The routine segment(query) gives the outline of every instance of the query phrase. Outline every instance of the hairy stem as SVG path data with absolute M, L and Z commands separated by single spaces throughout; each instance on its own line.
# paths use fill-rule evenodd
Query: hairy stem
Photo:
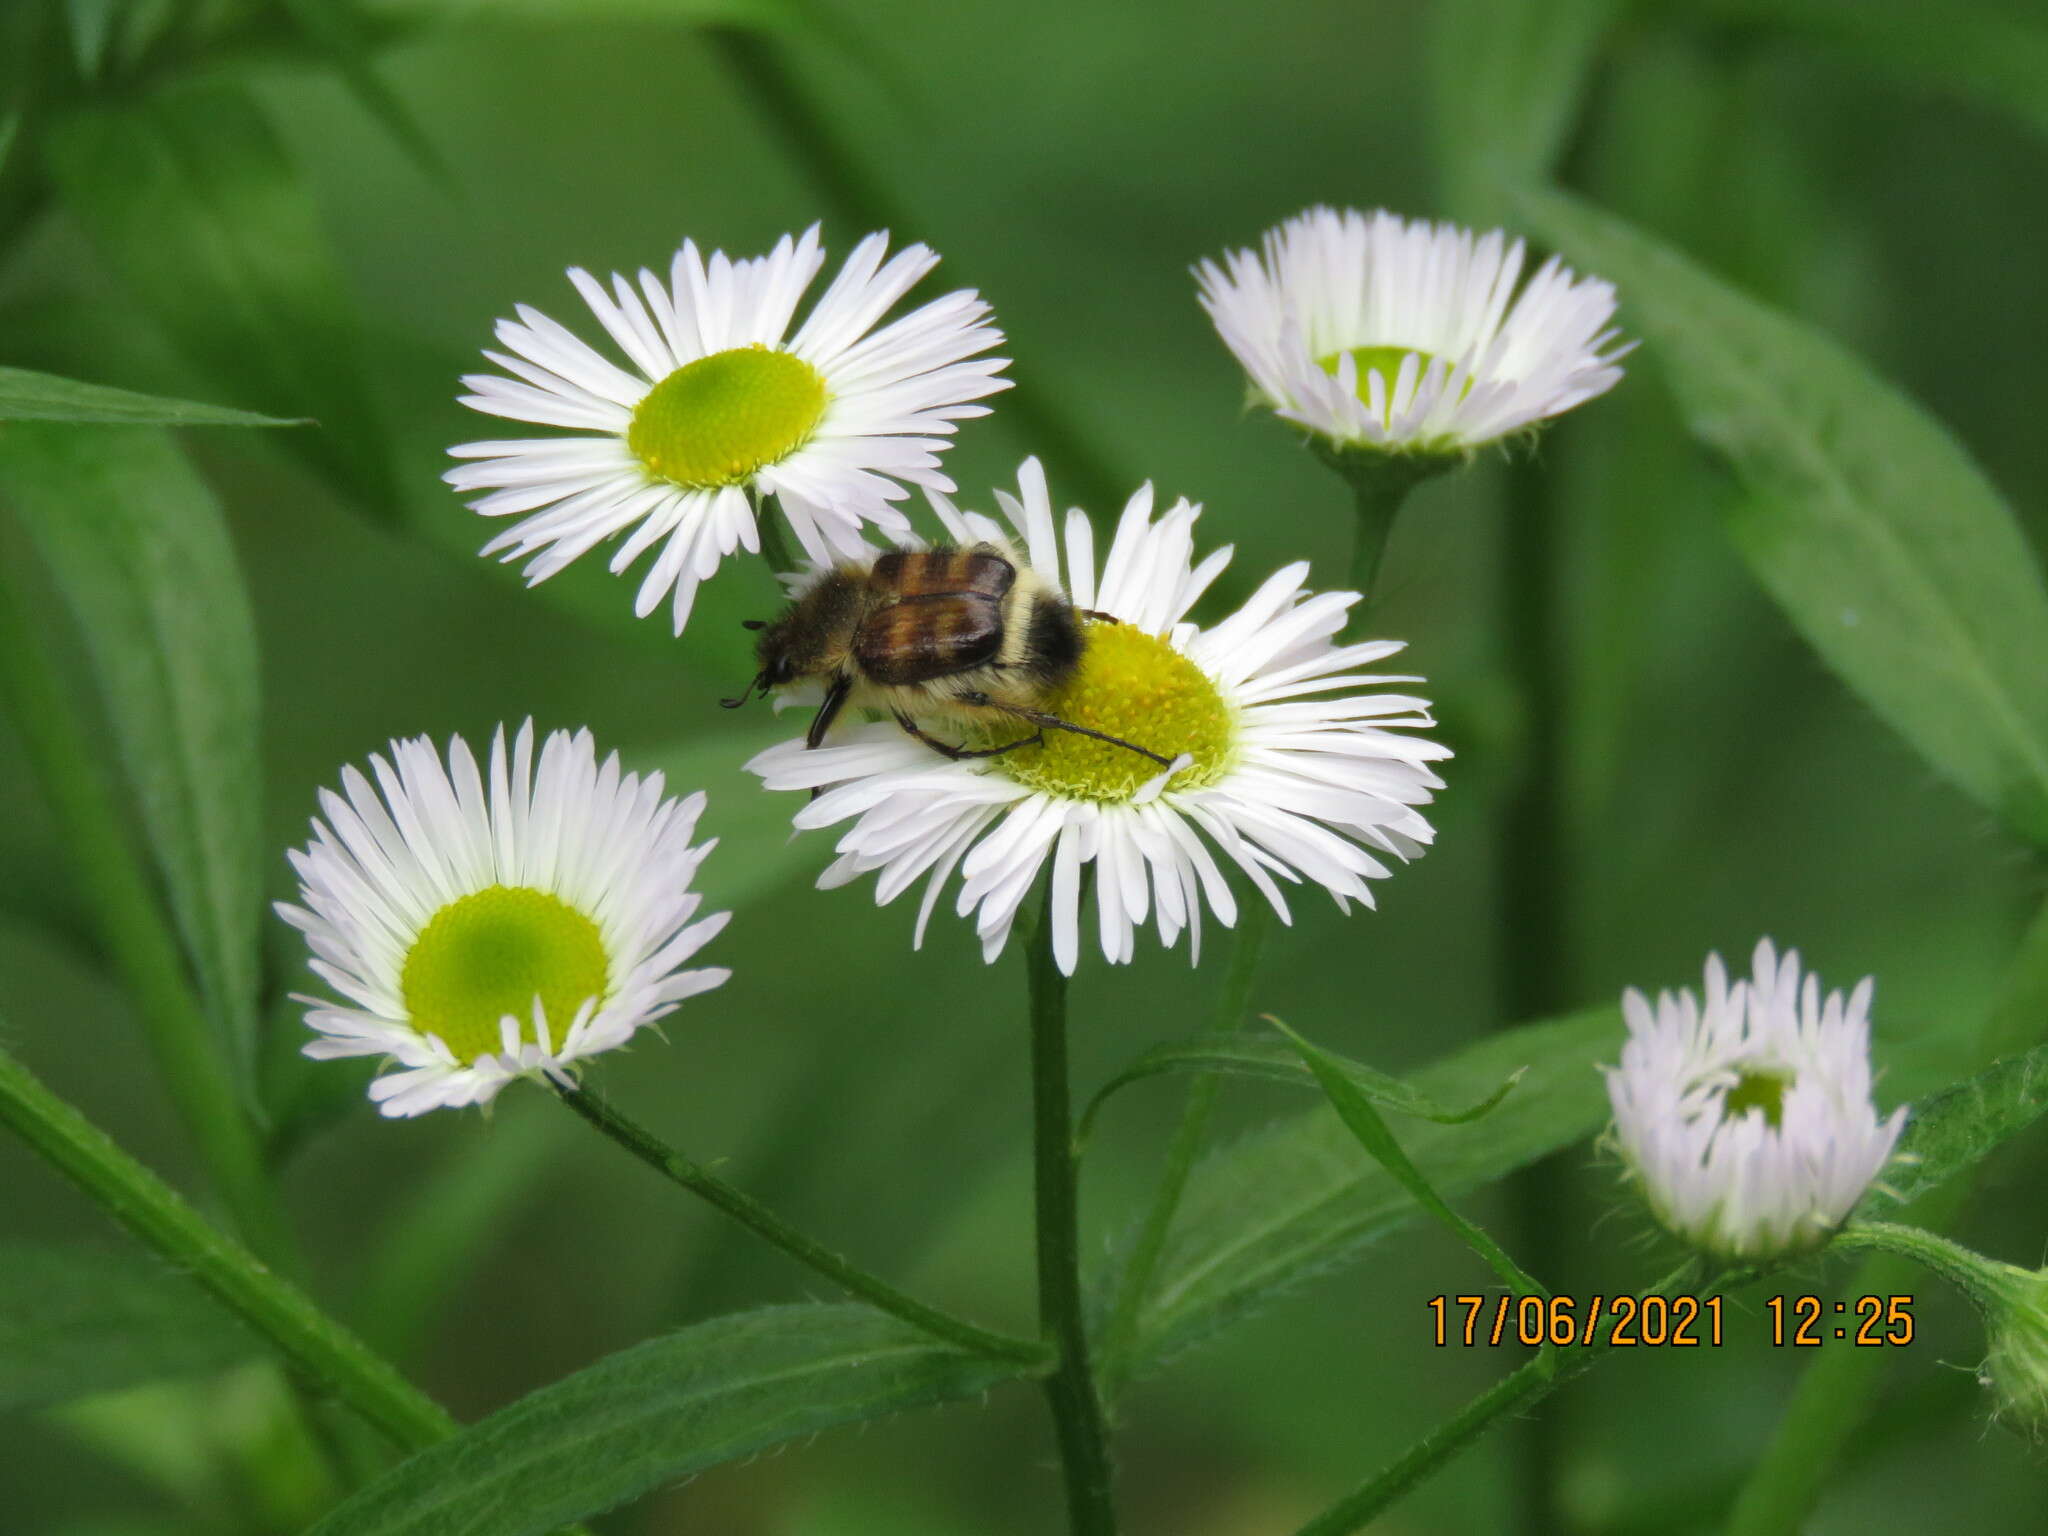
M 679 1154 L 587 1087 L 554 1085 L 556 1094 L 569 1108 L 651 1168 L 721 1211 L 849 1293 L 942 1340 L 980 1355 L 1008 1360 L 1043 1362 L 1047 1353 L 1039 1343 L 991 1332 L 919 1302 L 794 1229 L 762 1204 Z
M 1041 1330 L 1057 1357 L 1046 1387 L 1060 1449 L 1072 1536 L 1114 1536 L 1116 1521 L 1112 1497 L 1112 1473 L 1103 1414 L 1091 1370 L 1080 1284 L 1076 1178 L 1067 1051 L 1067 982 L 1053 954 L 1053 880 L 1048 871 L 1038 921 L 1027 950 L 1031 1023 L 1037 1267 Z
M 247 1249 L 206 1222 L 178 1194 L 45 1087 L 4 1049 L 0 1049 L 0 1118 L 66 1174 L 128 1230 L 177 1269 L 187 1273 L 271 1342 L 306 1374 L 410 1451 L 447 1438 L 458 1426 L 449 1415 L 361 1341 Z
M 1133 1370 L 1139 1317 L 1182 1195 L 1204 1141 L 1222 1085 L 1222 1073 L 1203 1072 L 1190 1085 L 1157 1193 L 1128 1261 L 1120 1276 L 1102 1347 L 1099 1375 L 1103 1397 L 1114 1398 Z M 1250 892 L 1241 906 L 1231 961 L 1209 1030 L 1210 1035 L 1232 1034 L 1242 1025 L 1271 917 L 1267 903 L 1255 892 Z

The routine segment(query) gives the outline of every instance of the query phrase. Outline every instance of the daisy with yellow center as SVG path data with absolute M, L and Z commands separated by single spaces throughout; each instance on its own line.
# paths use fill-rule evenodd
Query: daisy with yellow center
M 795 310 L 826 259 L 815 227 L 760 258 L 737 260 L 684 243 L 665 281 L 643 268 L 635 283 L 614 273 L 609 290 L 580 268 L 567 275 L 631 366 L 622 368 L 558 323 L 524 305 L 496 330 L 505 351 L 484 353 L 504 374 L 469 375 L 463 403 L 488 414 L 564 429 L 575 435 L 474 442 L 450 450 L 468 463 L 444 477 L 461 492 L 486 491 L 471 507 L 486 516 L 522 519 L 484 547 L 508 561 L 525 559 L 530 584 L 545 580 L 597 545 L 632 530 L 609 561 L 616 573 L 657 548 L 634 608 L 643 617 L 669 599 L 676 634 L 685 627 L 697 587 L 736 549 L 759 553 L 758 502 L 772 495 L 804 550 L 815 562 L 863 552 L 862 525 L 902 533 L 909 525 L 896 505 L 911 485 L 950 491 L 937 460 L 958 420 L 987 412 L 977 401 L 1003 388 L 1006 359 L 980 356 L 1003 341 L 974 292 L 958 290 L 876 330 L 881 318 L 937 263 L 930 249 L 914 244 L 885 261 L 886 235 L 864 239 L 792 336 Z
M 1689 989 L 1651 999 L 1631 988 L 1622 999 L 1628 1034 L 1618 1067 L 1604 1069 L 1614 1114 L 1614 1140 L 1630 1175 L 1658 1220 L 1676 1236 L 1725 1260 L 1777 1259 L 1819 1247 L 1843 1224 L 1890 1158 L 1908 1113 L 1903 1106 L 1881 1119 L 1873 1105 L 1869 1044 L 1872 980 L 1866 977 L 1846 998 L 1839 990 L 1822 996 L 1818 976 L 1802 972 L 1797 951 L 1780 955 L 1766 939 L 1755 948 L 1751 978 L 1732 982 L 1718 954 L 1706 960 L 1704 1005 Z
M 1248 375 L 1256 399 L 1335 450 L 1451 457 L 1540 423 L 1610 389 L 1620 378 L 1615 289 L 1603 280 L 1580 279 L 1552 257 L 1517 291 L 1525 247 L 1497 230 L 1480 235 L 1452 225 L 1317 206 L 1266 234 L 1262 254 L 1243 249 L 1195 268 L 1203 306 Z
M 343 1001 L 305 998 L 316 1038 L 303 1048 L 312 1057 L 382 1056 L 397 1068 L 373 1080 L 369 1093 L 388 1117 L 487 1101 L 516 1077 L 544 1074 L 566 1084 L 574 1061 L 619 1045 L 686 998 L 722 984 L 727 970 L 682 968 L 726 924 L 728 913 L 694 920 L 701 900 L 689 887 L 712 842 L 690 844 L 705 797 L 667 798 L 661 776 L 622 773 L 616 754 L 599 763 L 589 732 L 550 734 L 536 758 L 530 721 L 508 746 L 502 727 L 493 739 L 487 780 L 464 740 L 451 738 L 444 766 L 427 738 L 391 743 L 390 756 L 370 758 L 375 783 L 352 766 L 343 771 L 343 794 L 323 791 L 310 845 L 289 855 L 301 884 L 301 904 L 279 903 L 278 913 L 308 938 L 312 968 Z
M 770 789 L 823 790 L 794 817 L 803 830 L 849 823 L 820 886 L 839 886 L 871 872 L 883 903 L 924 882 L 916 942 L 957 870 L 957 912 L 972 916 L 987 960 L 1003 950 L 1020 904 L 1049 860 L 1052 867 L 1054 956 L 1069 975 L 1080 958 L 1081 867 L 1092 862 L 1100 949 L 1112 964 L 1132 959 L 1136 934 L 1150 919 L 1167 947 L 1186 929 L 1197 959 L 1203 905 L 1228 927 L 1238 915 L 1227 864 L 1287 918 L 1280 882 L 1321 884 L 1340 904 L 1374 902 L 1368 882 L 1422 851 L 1434 834 L 1418 810 L 1442 783 L 1428 765 L 1450 752 L 1416 733 L 1434 725 L 1426 700 L 1373 688 L 1418 680 L 1359 671 L 1401 649 L 1400 642 L 1334 643 L 1357 594 L 1308 592 L 1305 563 L 1276 572 L 1234 615 L 1204 629 L 1185 616 L 1229 561 L 1228 548 L 1194 561 L 1195 507 L 1182 499 L 1156 518 L 1149 485 L 1129 499 L 1099 574 L 1093 525 L 1075 508 L 1057 529 L 1042 468 L 1032 459 L 1020 469 L 1020 498 L 996 493 L 1010 527 L 930 497 L 951 540 L 1013 542 L 1041 578 L 1090 612 L 1079 670 L 1043 707 L 1064 720 L 1138 744 L 1172 761 L 1170 771 L 1114 744 L 1049 729 L 1042 744 L 979 760 L 948 761 L 889 723 L 856 728 L 813 750 L 797 739 L 771 748 L 748 765 Z

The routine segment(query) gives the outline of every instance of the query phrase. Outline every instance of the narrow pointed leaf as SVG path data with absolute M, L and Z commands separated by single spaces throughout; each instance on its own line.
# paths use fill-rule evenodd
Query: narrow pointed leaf
M 241 1071 L 252 1062 L 262 861 L 257 649 L 245 586 L 219 507 L 167 433 L 158 428 L 31 423 L 0 424 L 0 497 L 18 513 L 80 623 L 123 765 L 140 803 L 142 822 L 209 1010 Z
M 1971 1167 L 2048 1112 L 2048 1044 L 2002 1060 L 1914 1106 L 1893 1161 L 1856 1213 L 1858 1220 L 1877 1219 Z
M 102 69 L 109 44 L 127 0 L 65 0 L 65 17 L 80 75 L 88 81 L 96 79 Z
M 1761 583 L 1828 664 L 1939 772 L 2029 839 L 2048 844 L 2048 586 L 2014 514 L 1946 428 L 1829 337 L 1740 293 L 1647 234 L 1583 202 L 1550 192 L 1523 202 L 1536 229 L 1575 260 L 1619 284 L 1626 321 L 1646 338 L 1641 357 L 1664 369 L 1692 434 L 1724 455 L 1745 491 L 1728 509 L 1729 532 Z
M 1411 1194 L 1381 1166 L 1361 1157 L 1352 1131 L 1327 1107 L 1279 1122 L 1211 1155 L 1196 1169 L 1140 1324 L 1140 1358 L 1155 1359 L 1192 1344 L 1267 1303 L 1290 1286 L 1334 1266 L 1421 1214 Z M 1411 1161 L 1442 1197 L 1455 1198 L 1595 1133 L 1608 1117 L 1607 1097 L 1595 1064 L 1618 1053 L 1623 1031 L 1616 1009 L 1603 1009 L 1492 1034 L 1415 1074 L 1417 1088 L 1438 1101 L 1469 1102 L 1526 1068 L 1514 1092 L 1486 1117 L 1468 1125 L 1419 1124 L 1404 1146 Z
M 314 418 L 320 429 L 287 438 L 293 450 L 380 516 L 397 505 L 389 485 L 387 448 L 355 356 L 360 325 L 316 210 L 265 117 L 247 91 L 223 82 L 165 91 L 140 102 L 84 106 L 52 121 L 47 134 L 48 163 L 60 197 L 111 266 L 188 360 L 228 398 L 245 407 Z
M 175 426 L 284 426 L 301 424 L 290 419 L 267 416 L 231 408 L 150 395 L 29 370 L 0 366 L 0 421 L 39 420 L 110 424 L 141 424 Z
M 1312 1072 L 1341 1119 L 1367 1153 L 1426 1210 L 1491 1266 L 1517 1295 L 1548 1296 L 1547 1291 L 1516 1264 L 1493 1239 L 1454 1210 L 1432 1186 L 1402 1148 L 1368 1096 L 1354 1084 L 1341 1063 L 1281 1023 L 1280 1028 Z
M 423 170 L 446 184 L 450 179 L 447 167 L 413 116 L 374 69 L 366 38 L 362 35 L 357 17 L 337 0 L 282 0 L 283 6 L 311 44 L 329 60 L 367 112 L 382 125 Z
M 161 1379 L 203 1373 L 258 1354 L 259 1342 L 185 1278 L 136 1254 L 67 1246 L 15 1243 L 0 1247 L 0 1410 L 28 1410 Z
M 1163 1074 L 1215 1072 L 1302 1087 L 1318 1087 L 1318 1078 L 1292 1045 L 1280 1040 L 1231 1034 L 1161 1045 L 1145 1051 L 1095 1092 L 1080 1119 L 1076 1138 L 1085 1143 L 1107 1100 L 1126 1086 Z M 1404 1081 L 1359 1062 L 1324 1051 L 1324 1055 L 1356 1089 L 1378 1106 L 1404 1115 L 1445 1124 L 1465 1123 L 1485 1115 L 1513 1090 L 1518 1078 L 1512 1074 L 1476 1103 L 1460 1108 L 1443 1106 Z
M 837 1426 L 974 1396 L 1025 1373 L 1020 1366 L 969 1357 L 879 1313 L 854 1305 L 802 1305 L 761 1309 L 709 1321 L 635 1346 L 540 1390 L 409 1459 L 342 1504 L 314 1527 L 311 1536 L 443 1536 L 488 1531 L 493 1536 L 537 1536 L 708 1468 Z

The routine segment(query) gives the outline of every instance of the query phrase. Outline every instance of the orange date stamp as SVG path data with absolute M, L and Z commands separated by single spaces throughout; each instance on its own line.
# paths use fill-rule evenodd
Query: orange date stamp
M 1575 1296 L 1441 1295 L 1427 1299 L 1436 1347 L 1577 1346 L 1696 1348 L 1724 1344 L 1724 1298 L 1717 1296 L 1603 1295 Z M 1915 1338 L 1912 1295 L 1868 1295 L 1831 1303 L 1816 1295 L 1770 1296 L 1763 1303 L 1773 1347 L 1817 1347 L 1831 1339 L 1865 1347 L 1905 1346 Z

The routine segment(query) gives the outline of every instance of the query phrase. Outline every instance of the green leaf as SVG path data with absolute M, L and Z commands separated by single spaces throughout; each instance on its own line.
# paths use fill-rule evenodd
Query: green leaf
M 112 266 L 184 355 L 230 397 L 255 408 L 316 418 L 323 430 L 288 439 L 315 467 L 383 516 L 396 504 L 388 479 L 386 444 L 355 360 L 356 316 L 316 211 L 253 97 L 233 84 L 211 83 L 165 92 L 140 103 L 83 106 L 51 122 L 47 148 L 51 173 L 62 200 Z
M 1980 5 L 1935 5 L 1923 0 L 1683 0 L 1686 7 L 1720 19 L 1754 24 L 1762 30 L 1809 39 L 1905 84 L 1933 89 L 2004 112 L 2038 132 L 2048 133 L 2048 27 Z
M 228 408 L 156 396 L 0 365 L 0 421 L 39 420 L 113 424 L 260 426 L 290 426 L 300 422 Z
M 451 180 L 446 165 L 407 108 L 376 73 L 356 15 L 335 0 L 281 0 L 284 9 L 312 45 L 331 63 L 363 106 L 414 159 L 422 169 L 445 184 Z
M 1293 1046 L 1283 1041 L 1231 1033 L 1160 1045 L 1144 1052 L 1096 1091 L 1080 1118 L 1076 1140 L 1085 1143 L 1102 1108 L 1112 1095 L 1133 1083 L 1163 1074 L 1216 1072 L 1303 1087 L 1319 1087 L 1318 1079 Z M 1487 1114 L 1513 1089 L 1519 1077 L 1511 1075 L 1486 1097 L 1462 1110 L 1442 1106 L 1404 1081 L 1359 1062 L 1323 1052 L 1352 1085 L 1378 1105 L 1401 1114 L 1445 1124 L 1465 1123 Z
M 540 1390 L 410 1459 L 343 1503 L 314 1527 L 311 1536 L 440 1536 L 487 1531 L 493 1536 L 537 1536 L 708 1468 L 832 1427 L 977 1395 L 1026 1373 L 1024 1367 L 970 1357 L 879 1313 L 854 1305 L 802 1305 L 761 1309 L 713 1320 L 634 1346 Z
M 796 29 L 806 20 L 797 0 L 363 0 L 366 14 L 389 25 L 488 19 L 494 23 L 517 22 L 586 26 L 602 21 L 637 21 L 660 24 L 689 23 L 703 25 L 726 23 Z
M 1313 1045 L 1283 1024 L 1278 1025 L 1312 1072 L 1341 1119 L 1368 1154 L 1426 1210 L 1462 1240 L 1505 1280 L 1515 1294 L 1547 1297 L 1549 1292 L 1517 1265 L 1489 1236 L 1450 1207 L 1406 1154 L 1366 1094 L 1353 1083 L 1341 1062 Z
M 16 509 L 79 620 L 123 762 L 140 802 L 145 830 L 209 1010 L 241 1072 L 252 1060 L 262 859 L 257 642 L 243 579 L 219 507 L 166 432 L 156 428 L 84 426 L 37 422 L 0 426 L 0 494 Z
M 1828 337 L 1739 293 L 1650 236 L 1589 205 L 1552 192 L 1524 199 L 1531 221 L 1553 244 L 1621 287 L 1627 321 L 1647 338 L 1643 354 L 1665 370 L 1692 434 L 1724 454 L 1746 493 L 1728 512 L 1731 535 L 1761 582 L 1829 665 L 1938 771 L 2029 838 L 2048 843 L 2048 587 L 2014 515 L 1947 429 Z
M 230 1365 L 260 1352 L 256 1340 L 190 1282 L 132 1252 L 107 1252 L 81 1247 L 12 1243 L 0 1247 L 0 1410 L 25 1410 L 169 1377 L 197 1374 Z
M 1455 217 L 1472 222 L 1496 222 L 1505 216 L 1506 194 L 1516 187 L 1548 181 L 1573 128 L 1589 74 L 1620 7 L 1619 0 L 1439 0 L 1430 8 L 1429 101 L 1438 175 L 1445 205 Z
M 1360 1160 L 1354 1135 L 1328 1108 L 1278 1123 L 1208 1157 L 1190 1180 L 1179 1220 L 1140 1320 L 1140 1357 L 1155 1359 L 1217 1331 L 1306 1277 L 1334 1266 L 1419 1213 L 1412 1195 L 1381 1166 Z M 1526 1071 L 1515 1091 L 1484 1119 L 1469 1125 L 1421 1124 L 1405 1148 L 1417 1169 L 1445 1198 L 1454 1198 L 1593 1134 L 1608 1118 L 1607 1096 L 1595 1063 L 1618 1054 L 1623 1032 L 1617 1009 L 1603 1008 L 1567 1018 L 1494 1033 L 1415 1074 L 1418 1088 L 1439 1101 L 1466 1102 L 1485 1094 L 1518 1070 Z
M 99 75 L 121 11 L 125 8 L 126 0 L 65 0 L 65 16 L 80 74 L 87 81 L 95 80 Z
M 2048 1044 L 2002 1060 L 1915 1106 L 1899 1141 L 1894 1162 L 1857 1211 L 1857 1220 L 1870 1220 L 1918 1197 L 1979 1162 L 2005 1141 L 2029 1127 L 2048 1110 Z
M 697 885 L 704 895 L 706 910 L 737 910 L 775 892 L 797 877 L 814 875 L 827 860 L 830 844 L 797 836 L 790 822 L 806 801 L 802 795 L 766 792 L 744 765 L 755 753 L 801 732 L 808 715 L 801 711 L 778 717 L 763 705 L 740 723 L 692 736 L 685 744 L 633 754 L 632 769 L 663 771 L 667 793 L 680 797 L 701 789 L 708 795 L 697 836 L 717 836 L 718 844 L 702 865 Z

